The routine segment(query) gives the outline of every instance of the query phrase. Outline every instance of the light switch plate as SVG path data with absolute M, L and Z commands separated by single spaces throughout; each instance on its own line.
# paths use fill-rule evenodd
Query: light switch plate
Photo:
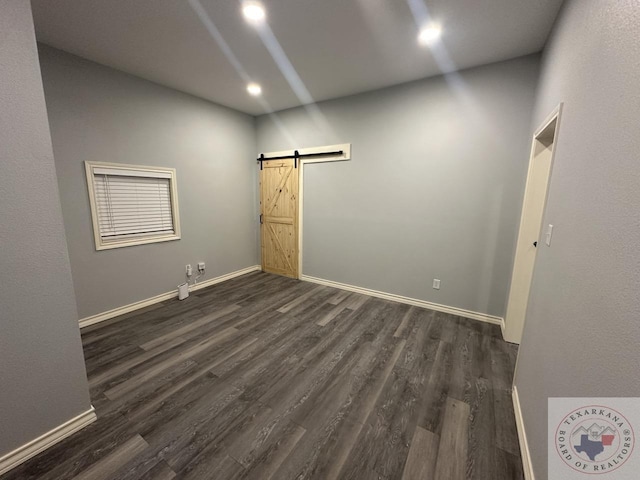
M 545 242 L 547 246 L 550 246 L 553 228 L 553 224 L 549 224 L 545 235 Z

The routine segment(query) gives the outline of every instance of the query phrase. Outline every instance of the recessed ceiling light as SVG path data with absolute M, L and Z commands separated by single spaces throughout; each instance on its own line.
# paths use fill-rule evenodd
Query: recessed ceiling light
M 418 40 L 421 45 L 431 45 L 439 39 L 441 35 L 441 27 L 436 24 L 429 24 L 420 30 Z
M 259 23 L 263 22 L 266 16 L 265 10 L 262 4 L 258 2 L 254 1 L 244 1 L 242 11 L 246 20 L 252 23 Z
M 252 83 L 248 84 L 247 89 L 248 93 L 253 96 L 257 96 L 261 95 L 262 91 L 261 87 L 259 84 L 255 83 Z

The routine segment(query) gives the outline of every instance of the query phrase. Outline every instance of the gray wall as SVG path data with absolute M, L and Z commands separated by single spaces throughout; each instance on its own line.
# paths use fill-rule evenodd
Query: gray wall
M 30 3 L 20 0 L 0 1 L 0 295 L 0 457 L 90 408 L 88 389 L 77 321 L 77 315 L 50 138 L 30 7 Z
M 278 121 L 269 116 L 258 117 L 258 149 L 264 151 L 352 142 L 352 161 L 305 166 L 304 188 L 303 267 L 304 274 L 494 315 L 504 316 L 530 145 L 530 128 L 540 57 L 531 56 L 461 72 L 457 75 L 434 78 L 319 104 L 319 113 L 302 107 L 277 113 Z M 432 290 L 432 278 L 442 279 L 441 290 Z
M 608 0 L 574 0 L 564 5 L 544 56 L 540 87 L 535 116 L 536 126 L 561 101 L 564 105 L 544 224 L 554 224 L 552 245 L 539 249 L 517 371 L 516 380 L 537 479 L 545 479 L 547 467 L 547 398 L 567 396 L 639 396 L 640 334 L 640 254 L 640 170 L 639 166 L 640 84 L 640 10 L 636 1 Z
M 40 58 L 72 269 L 80 318 L 125 305 L 173 290 L 184 281 L 184 268 L 187 263 L 207 262 L 207 273 L 204 280 L 259 263 L 258 257 L 256 204 L 255 129 L 252 117 L 73 56 L 40 44 Z M 121 248 L 97 252 L 95 248 L 83 160 L 176 167 L 182 240 Z

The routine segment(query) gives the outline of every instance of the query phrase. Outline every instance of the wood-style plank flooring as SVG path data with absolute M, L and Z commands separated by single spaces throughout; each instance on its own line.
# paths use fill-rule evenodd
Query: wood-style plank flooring
M 123 480 L 128 479 L 359 479 L 514 480 L 523 478 L 510 389 L 517 348 L 501 340 L 498 326 L 264 273 L 253 273 L 197 292 L 184 301 L 170 300 L 83 330 L 82 335 L 92 400 L 98 415 L 98 421 L 5 475 L 2 480 L 29 479 Z

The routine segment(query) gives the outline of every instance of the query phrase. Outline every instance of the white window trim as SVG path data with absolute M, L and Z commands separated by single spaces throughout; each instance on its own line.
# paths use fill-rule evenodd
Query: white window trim
M 114 163 L 85 161 L 85 166 L 95 244 L 97 251 L 117 248 L 169 241 L 179 240 L 181 236 L 178 202 L 176 169 L 172 168 L 141 165 L 119 164 Z M 98 220 L 97 204 L 95 195 L 94 178 L 96 169 L 107 169 L 112 168 L 121 171 L 131 171 L 134 177 L 136 172 L 143 171 L 152 175 L 156 174 L 158 177 L 169 178 L 171 201 L 171 205 L 174 228 L 174 233 L 163 235 L 161 234 L 148 237 L 134 237 L 127 239 L 121 239 L 105 242 L 101 236 Z

